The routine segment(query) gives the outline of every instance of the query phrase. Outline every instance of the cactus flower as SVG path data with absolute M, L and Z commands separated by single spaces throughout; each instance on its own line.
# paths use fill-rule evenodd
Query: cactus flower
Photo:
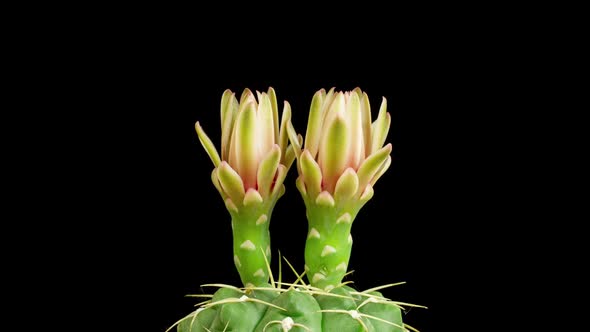
M 352 223 L 360 209 L 373 195 L 373 186 L 389 167 L 391 163 L 391 143 L 383 146 L 389 130 L 391 118 L 387 110 L 387 101 L 383 98 L 377 119 L 372 123 L 369 97 L 358 88 L 349 92 L 335 92 L 333 87 L 327 94 L 324 89 L 317 92 L 312 99 L 304 145 L 301 145 L 293 127 L 289 126 L 289 135 L 297 156 L 299 176 L 296 183 L 306 205 L 309 231 L 306 243 L 305 256 L 307 275 L 312 285 L 325 289 L 330 289 L 339 285 L 347 270 L 352 246 L 352 238 L 350 234 Z
M 244 90 L 239 101 L 229 89 L 224 92 L 221 101 L 221 147 L 219 154 L 212 142 L 197 121 L 196 130 L 200 141 L 215 166 L 211 176 L 214 185 L 221 195 L 231 216 L 234 242 L 234 262 L 244 285 L 258 285 L 266 283 L 269 277 L 265 261 L 270 261 L 270 245 L 269 226 L 272 210 L 278 199 L 285 191 L 283 183 L 287 172 L 295 158 L 293 147 L 289 145 L 286 126 L 290 122 L 291 112 L 289 103 L 285 101 L 280 126 L 279 122 L 277 100 L 274 89 L 270 88 L 267 93 L 256 92 L 257 99 L 249 89 Z

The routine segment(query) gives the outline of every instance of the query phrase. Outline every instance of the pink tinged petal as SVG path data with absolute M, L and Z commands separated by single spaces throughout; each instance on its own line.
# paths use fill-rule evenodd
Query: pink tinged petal
M 322 125 L 321 130 L 325 130 L 326 122 L 326 118 L 331 108 L 333 103 L 336 98 L 336 96 L 342 93 L 335 93 L 335 89 L 334 87 L 329 90 L 329 91 L 323 99 L 323 102 L 321 111 L 322 115 L 322 119 L 321 121 Z M 320 132 L 320 136 L 322 135 Z M 321 144 L 321 139 L 320 142 Z M 316 157 L 315 155 L 314 158 Z
M 243 109 L 242 105 L 238 105 L 239 109 L 236 113 L 235 113 L 233 122 L 231 126 L 232 128 L 229 139 L 230 140 L 228 149 L 228 153 L 227 160 L 229 164 L 234 166 L 234 168 L 237 164 L 237 155 L 236 153 L 238 145 L 236 141 L 236 137 L 237 125 L 236 126 L 238 115 L 241 113 L 242 107 Z
M 356 170 L 364 159 L 364 144 L 362 122 L 362 117 L 360 100 L 357 93 L 353 91 L 353 92 L 349 94 L 348 102 L 346 106 L 346 114 L 349 119 L 350 129 L 349 133 L 350 139 L 350 159 L 348 165 Z
M 305 183 L 307 191 L 310 197 L 314 197 L 320 193 L 322 189 L 322 174 L 321 170 L 319 166 L 313 158 L 308 150 L 304 150 L 301 156 L 300 162 L 301 174 Z
M 239 104 L 234 94 L 232 93 L 224 108 L 222 101 L 222 131 L 221 150 L 221 154 L 222 160 L 228 160 L 229 156 L 230 146 L 232 134 L 234 130 L 234 126 Z
M 291 108 L 289 103 L 285 100 L 282 114 L 282 118 L 279 133 L 278 143 L 280 147 L 281 151 L 285 151 L 287 147 L 289 142 L 288 131 L 288 126 L 291 120 Z
M 383 98 L 378 117 L 372 125 L 372 146 L 371 151 L 372 153 L 376 151 L 382 147 L 387 137 L 390 126 L 391 119 L 389 113 L 387 113 L 387 102 L 386 98 Z
M 330 126 L 334 119 L 339 116 L 345 119 L 346 104 L 345 99 L 344 93 L 340 92 L 333 95 L 329 108 L 325 108 L 322 122 L 322 126 L 321 130 L 320 137 L 325 137 L 325 132 Z M 320 146 L 318 150 L 321 150 L 322 138 L 320 138 Z
M 243 202 L 244 206 L 249 206 L 259 204 L 263 203 L 263 199 L 259 192 L 255 189 L 253 188 L 249 188 L 251 189 L 248 189 L 244 197 Z
M 275 143 L 274 126 L 273 122 L 272 107 L 270 100 L 267 94 L 264 93 L 259 95 L 259 102 L 257 114 L 257 125 L 256 129 L 258 138 L 257 139 L 258 144 L 259 148 L 258 154 L 259 158 L 265 156 Z
M 255 99 L 254 95 L 250 89 L 246 88 L 243 91 L 242 95 L 241 95 L 239 104 L 242 105 L 244 105 L 250 102 L 252 102 L 256 103 L 256 99 Z
M 325 95 L 325 90 L 321 89 L 314 94 L 311 104 L 310 109 L 306 134 L 305 137 L 305 149 L 309 151 L 314 159 L 317 154 L 319 145 L 322 127 L 323 113 L 323 99 Z
M 237 166 L 238 160 L 237 152 L 240 146 L 239 140 L 237 138 L 237 127 L 238 117 L 242 114 L 244 110 L 249 104 L 243 104 L 237 103 L 237 110 L 235 113 L 233 121 L 232 130 L 230 136 L 230 145 L 228 149 L 228 160 L 229 164 L 237 170 Z M 243 97 L 244 93 L 242 96 Z
M 230 89 L 226 89 L 223 93 L 222 95 L 220 107 L 222 119 L 223 122 L 223 110 L 226 108 L 229 101 L 232 95 L 234 95 L 234 94 Z
M 350 91 L 345 91 L 347 92 L 344 92 L 345 103 L 347 104 L 349 100 L 350 95 Z
M 284 194 L 285 190 L 283 183 L 286 177 L 287 173 L 287 168 L 283 165 L 279 164 L 276 177 L 272 190 L 271 196 L 276 197 L 278 198 Z
M 344 200 L 348 200 L 352 198 L 357 194 L 359 186 L 359 181 L 356 172 L 351 168 L 347 168 L 337 181 L 335 188 L 334 195 L 334 199 L 338 202 Z
M 322 206 L 331 207 L 335 206 L 335 203 L 334 199 L 330 193 L 326 191 L 322 191 L 317 197 L 315 201 L 316 204 Z
M 242 202 L 244 197 L 245 193 L 243 182 L 240 176 L 227 162 L 223 161 L 218 168 L 217 175 L 222 188 L 224 192 L 228 195 L 232 202 Z
M 237 170 L 244 182 L 245 188 L 256 188 L 256 175 L 258 163 L 258 153 L 257 138 L 258 134 L 256 109 L 255 103 L 248 103 L 239 113 L 236 122 L 235 142 L 236 147 L 235 148 Z
M 281 156 L 281 152 L 279 146 L 275 144 L 259 165 L 257 173 L 257 180 L 258 190 L 263 198 L 265 198 L 269 196 L 271 190 L 271 186 L 275 176 L 279 163 Z
M 345 169 L 349 159 L 349 150 L 350 138 L 348 129 L 349 129 L 344 118 L 338 115 L 331 123 L 323 137 L 323 141 L 321 143 L 319 153 L 319 165 L 322 171 L 323 179 L 323 188 L 333 193 L 333 191 L 337 180 Z
M 362 126 L 363 130 L 364 142 L 364 159 L 370 155 L 372 146 L 371 119 L 371 111 L 369 99 L 367 94 L 363 92 L 361 99 Z
M 227 89 L 223 92 L 220 105 L 221 127 L 222 125 L 221 129 L 223 130 L 223 125 L 227 116 L 228 103 L 230 101 L 233 94 L 231 90 Z
M 390 167 L 392 159 L 391 156 L 388 156 L 388 157 L 379 170 L 376 174 L 371 180 L 370 182 L 373 187 L 377 181 L 388 169 Z
M 391 153 L 392 148 L 391 144 L 387 144 L 387 145 L 376 152 L 367 158 L 360 167 L 357 173 L 359 180 L 359 188 L 364 189 L 365 187 L 378 172 Z
M 221 160 L 216 149 L 214 145 L 207 135 L 205 133 L 201 127 L 198 121 L 197 121 L 195 125 L 196 131 L 199 139 L 203 147 L 209 156 L 213 163 L 215 167 L 218 167 L 221 162 Z
M 275 143 L 279 142 L 279 129 L 278 110 L 278 106 L 276 94 L 275 90 L 271 87 L 269 87 L 267 94 L 269 96 L 272 108 L 273 119 L 274 133 L 275 136 L 274 141 Z
M 224 200 L 229 196 L 223 191 L 223 190 L 219 181 L 218 174 L 217 175 L 218 169 L 216 168 L 212 171 L 211 175 L 211 179 L 215 187 L 221 195 Z

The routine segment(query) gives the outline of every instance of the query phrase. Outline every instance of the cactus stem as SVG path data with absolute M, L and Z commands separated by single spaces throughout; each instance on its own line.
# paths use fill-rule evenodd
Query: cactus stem
M 232 216 L 232 226 L 234 254 L 238 256 L 240 264 L 234 262 L 243 284 L 244 285 L 251 284 L 254 286 L 262 286 L 268 283 L 268 271 L 270 272 L 269 262 L 271 256 L 269 228 L 271 207 L 266 205 L 254 205 L 241 211 L 239 215 Z M 263 273 L 257 271 L 261 269 Z

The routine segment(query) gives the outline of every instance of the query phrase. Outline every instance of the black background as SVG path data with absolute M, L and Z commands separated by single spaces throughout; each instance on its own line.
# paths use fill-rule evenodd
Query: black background
M 212 164 L 197 139 L 193 124 L 198 120 L 218 147 L 220 142 L 219 105 L 221 94 L 227 88 L 240 93 L 246 87 L 255 90 L 266 90 L 270 85 L 276 89 L 280 103 L 286 99 L 292 104 L 294 128 L 304 133 L 311 97 L 316 90 L 333 86 L 340 90 L 350 90 L 358 86 L 369 94 L 374 119 L 383 95 L 387 98 L 392 121 L 388 142 L 394 145 L 392 167 L 375 187 L 375 196 L 361 211 L 353 227 L 354 244 L 350 267 L 356 287 L 364 289 L 387 283 L 406 281 L 406 285 L 385 291 L 385 295 L 401 301 L 425 305 L 431 309 L 412 309 L 405 318 L 410 324 L 427 331 L 440 322 L 435 321 L 436 313 L 441 311 L 444 295 L 453 296 L 453 288 L 448 283 L 455 277 L 453 252 L 456 242 L 452 229 L 459 218 L 457 208 L 463 209 L 461 188 L 455 170 L 466 166 L 454 157 L 454 133 L 446 131 L 450 115 L 443 110 L 453 108 L 439 90 L 446 82 L 436 79 L 437 72 L 413 62 L 398 67 L 394 61 L 375 66 L 363 62 L 334 64 L 327 58 L 324 63 L 329 73 L 316 75 L 310 68 L 295 68 L 297 62 L 269 67 L 253 62 L 248 70 L 240 72 L 239 66 L 231 66 L 232 70 L 223 69 L 224 64 L 212 62 L 196 67 L 211 72 L 193 71 L 194 76 L 173 65 L 171 71 L 154 75 L 148 70 L 144 82 L 138 78 L 132 79 L 131 99 L 139 101 L 128 106 L 137 113 L 131 118 L 124 117 L 123 140 L 117 142 L 116 155 L 109 151 L 111 172 L 115 172 L 117 183 L 112 184 L 112 203 L 123 208 L 124 214 L 113 218 L 125 259 L 117 261 L 125 272 L 120 275 L 135 290 L 139 289 L 146 301 L 138 304 L 132 300 L 128 305 L 145 307 L 154 326 L 163 329 L 192 310 L 193 299 L 184 298 L 185 294 L 202 292 L 198 285 L 216 282 L 239 285 L 240 281 L 233 265 L 230 219 L 221 199 L 209 180 Z M 303 266 L 303 249 L 307 229 L 304 206 L 294 184 L 297 168 L 292 168 L 286 180 L 287 193 L 279 201 L 272 216 L 271 227 L 275 274 L 277 269 L 277 249 L 301 271 Z M 290 280 L 294 278 L 284 264 L 285 279 Z
M 350 263 L 356 288 L 364 289 L 401 280 L 408 283 L 383 292 L 392 299 L 429 306 L 429 310 L 413 308 L 403 319 L 424 332 L 456 328 L 455 313 L 468 309 L 472 299 L 485 297 L 490 287 L 479 278 L 495 275 L 484 263 L 489 257 L 477 249 L 495 233 L 493 207 L 488 207 L 487 189 L 494 178 L 486 170 L 492 162 L 486 134 L 494 120 L 492 87 L 498 89 L 489 78 L 498 75 L 498 62 L 493 60 L 493 52 L 476 42 L 482 33 L 459 33 L 450 21 L 446 26 L 424 18 L 404 24 L 394 22 L 402 14 L 383 12 L 370 26 L 343 22 L 338 26 L 321 26 L 304 33 L 301 19 L 298 31 L 279 30 L 296 22 L 278 19 L 266 25 L 255 19 L 236 21 L 229 27 L 218 19 L 213 25 L 196 18 L 149 17 L 117 29 L 106 29 L 108 22 L 85 34 L 75 50 L 65 58 L 68 69 L 67 107 L 76 110 L 62 119 L 67 130 L 58 132 L 56 144 L 66 143 L 68 148 L 60 151 L 68 161 L 51 179 L 68 193 L 60 205 L 68 208 L 67 217 L 79 221 L 73 225 L 58 224 L 53 227 L 73 234 L 61 254 L 74 257 L 76 270 L 65 279 L 78 284 L 84 275 L 92 279 L 81 284 L 74 303 L 87 303 L 86 291 L 106 298 L 109 304 L 98 311 L 99 315 L 116 319 L 133 330 L 162 331 L 192 310 L 196 301 L 183 295 L 202 292 L 199 286 L 205 283 L 240 284 L 232 259 L 230 217 L 209 178 L 213 166 L 199 142 L 193 127 L 197 119 L 218 148 L 220 140 L 219 105 L 223 90 L 230 89 L 239 95 L 245 87 L 262 91 L 271 86 L 276 90 L 280 106 L 285 99 L 292 105 L 294 127 L 304 134 L 312 95 L 321 88 L 347 91 L 359 87 L 369 94 L 374 120 L 382 97 L 386 97 L 392 122 L 387 142 L 393 143 L 392 166 L 375 186 L 375 196 L 359 213 L 353 227 L 354 246 Z M 307 225 L 304 206 L 294 184 L 297 172 L 294 166 L 285 180 L 287 192 L 278 202 L 271 220 L 273 270 L 277 271 L 277 249 L 301 272 Z M 283 264 L 284 279 L 295 279 Z M 87 249 L 80 261 L 76 248 Z M 473 317 L 460 314 L 463 322 Z

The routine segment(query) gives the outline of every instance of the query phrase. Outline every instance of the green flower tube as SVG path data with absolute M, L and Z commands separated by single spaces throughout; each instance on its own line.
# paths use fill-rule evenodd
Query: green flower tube
M 267 93 L 257 92 L 257 99 L 249 89 L 244 90 L 239 101 L 229 89 L 224 92 L 221 101 L 221 151 L 220 155 L 197 121 L 196 128 L 199 139 L 212 161 L 215 167 L 212 173 L 212 182 L 221 195 L 230 214 L 233 233 L 234 262 L 243 283 L 246 287 L 264 285 L 269 279 L 267 264 L 271 257 L 269 227 L 272 211 L 277 201 L 285 192 L 283 182 L 287 173 L 295 158 L 293 147 L 289 143 L 286 127 L 290 121 L 291 113 L 289 104 L 285 100 L 280 127 L 278 114 L 277 99 L 274 89 L 270 88 Z
M 299 176 L 296 183 L 305 203 L 309 228 L 305 249 L 305 266 L 308 279 L 313 286 L 329 290 L 339 285 L 347 271 L 352 247 L 351 227 L 360 209 L 373 195 L 373 186 L 391 165 L 391 143 L 383 146 L 389 130 L 391 118 L 386 110 L 387 104 L 384 97 L 376 120 L 371 122 L 370 104 L 367 94 L 358 89 L 348 92 L 335 92 L 333 87 L 328 93 L 323 89 L 317 92 L 312 99 L 304 147 L 292 126 L 288 126 L 289 136 L 298 160 L 297 165 Z

